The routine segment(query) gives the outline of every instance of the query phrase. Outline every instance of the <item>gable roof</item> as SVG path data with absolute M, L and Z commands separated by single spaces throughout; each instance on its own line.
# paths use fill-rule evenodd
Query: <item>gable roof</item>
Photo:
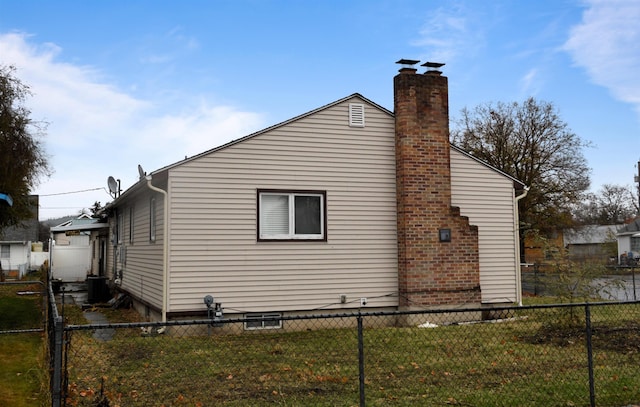
M 621 225 L 587 225 L 579 228 L 569 229 L 564 231 L 563 235 L 564 245 L 597 244 L 613 241 L 620 226 Z
M 38 218 L 39 208 L 39 195 L 28 195 L 29 202 L 32 215 L 31 217 L 22 221 L 19 225 L 8 227 L 3 230 L 0 230 L 0 241 L 7 242 L 15 242 L 38 241 L 39 233 L 39 222 Z
M 207 155 L 227 148 L 266 133 L 294 122 L 313 115 L 316 113 L 340 104 L 352 99 L 357 98 L 365 102 L 394 118 L 395 114 L 391 111 L 365 97 L 359 93 L 352 94 L 287 120 L 268 127 L 240 138 L 234 140 L 192 156 L 160 168 L 149 173 L 148 176 L 164 174 L 174 168 Z M 451 147 L 468 157 L 496 172 L 513 181 L 514 187 L 519 190 L 525 189 L 526 185 L 522 182 L 487 163 L 473 156 L 456 146 L 450 143 Z M 130 191 L 142 183 L 146 181 L 142 176 L 138 182 L 127 189 L 117 198 L 107 206 L 112 206 Z
M 227 148 L 271 131 L 294 122 L 310 116 L 316 113 L 340 104 L 351 99 L 358 98 L 382 111 L 391 117 L 395 116 L 392 112 L 358 93 L 354 93 L 350 95 L 305 113 L 250 134 L 197 154 L 153 171 L 146 175 L 149 176 L 164 174 L 171 169 L 200 158 L 207 155 Z M 112 202 L 106 205 L 107 208 L 113 206 L 125 196 L 147 180 L 141 177 L 138 182 L 133 185 L 126 190 Z
M 640 230 L 640 216 L 633 221 L 631 223 L 627 224 L 618 231 L 618 236 L 631 235 L 637 234 Z
M 151 174 L 160 173 L 190 161 L 195 160 L 201 157 L 224 149 L 273 130 L 312 115 L 318 112 L 332 107 L 354 98 L 359 98 L 365 102 L 370 104 L 393 117 L 394 115 L 391 111 L 375 103 L 358 93 L 353 93 L 353 94 L 310 111 L 258 131 L 203 152 L 175 163 L 166 166 L 152 172 Z
M 459 152 L 469 158 L 494 171 L 513 181 L 515 189 L 521 190 L 526 188 L 526 185 L 521 181 L 500 170 L 484 161 L 478 158 L 463 150 L 459 147 L 451 143 L 450 144 L 451 148 Z
M 93 218 L 86 214 L 82 214 L 76 218 L 66 221 L 56 226 L 50 228 L 50 232 L 55 232 L 78 231 L 105 228 L 109 226 L 107 223 L 101 223 L 99 219 Z

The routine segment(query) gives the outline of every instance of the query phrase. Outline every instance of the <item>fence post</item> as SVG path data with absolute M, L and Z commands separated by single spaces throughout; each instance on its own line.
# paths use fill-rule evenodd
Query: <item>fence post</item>
M 595 398 L 595 394 L 593 358 L 592 335 L 591 322 L 590 307 L 588 301 L 585 305 L 586 334 L 586 339 L 588 362 L 589 385 L 590 401 L 590 407 L 596 407 Z
M 61 407 L 62 385 L 62 373 L 63 339 L 64 328 L 63 325 L 63 318 L 58 316 L 54 319 L 53 324 L 54 328 L 53 359 L 52 384 L 52 407 Z
M 359 403 L 360 407 L 365 407 L 365 381 L 364 358 L 363 328 L 363 319 L 361 314 L 358 314 L 357 320 L 358 334 L 358 342 L 359 364 L 359 397 L 360 395 Z
M 632 266 L 631 270 L 632 276 L 633 295 L 633 300 L 636 301 L 637 301 L 636 291 L 635 272 L 635 266 Z

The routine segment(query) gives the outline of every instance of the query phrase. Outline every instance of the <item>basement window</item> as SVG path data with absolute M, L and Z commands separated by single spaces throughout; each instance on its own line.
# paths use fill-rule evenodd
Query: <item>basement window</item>
M 245 314 L 245 322 L 244 326 L 245 330 L 275 329 L 282 329 L 282 321 L 280 318 L 283 316 L 279 313 L 265 313 L 263 314 Z
M 364 108 L 365 108 L 364 104 L 358 104 L 351 103 L 349 106 L 349 127 L 365 127 L 365 113 Z

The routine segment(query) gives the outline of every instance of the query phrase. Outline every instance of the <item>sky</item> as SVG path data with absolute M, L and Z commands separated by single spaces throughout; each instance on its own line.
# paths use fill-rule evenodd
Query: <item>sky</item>
M 17 77 L 34 93 L 26 102 L 33 120 L 49 123 L 45 135 L 40 140 L 54 172 L 31 190 L 40 196 L 40 220 L 78 214 L 98 201 L 103 205 L 112 200 L 106 183 L 109 176 L 119 180 L 124 191 L 138 181 L 138 165 L 150 172 L 307 112 L 357 92 L 389 110 L 393 111 L 393 78 L 400 67 L 394 63 L 403 58 L 447 63 L 441 70 L 449 79 L 450 118 L 455 121 L 462 109 L 495 102 L 521 102 L 530 97 L 553 104 L 568 127 L 591 146 L 582 150 L 590 168 L 591 189 L 596 192 L 605 184 L 633 186 L 640 149 L 640 0 L 497 0 L 493 1 L 377 0 L 274 1 L 266 0 L 134 0 L 90 1 L 0 0 L 0 65 L 15 65 Z

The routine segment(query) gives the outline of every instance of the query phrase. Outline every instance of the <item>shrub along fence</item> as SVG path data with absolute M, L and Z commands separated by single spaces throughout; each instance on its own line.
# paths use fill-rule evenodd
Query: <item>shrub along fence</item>
M 640 302 L 608 302 L 481 309 L 431 310 L 404 312 L 358 312 L 352 314 L 240 319 L 177 321 L 165 323 L 143 323 L 76 325 L 63 326 L 64 346 L 58 346 L 63 355 L 52 354 L 54 359 L 61 361 L 59 383 L 52 383 L 53 400 L 70 406 L 149 406 L 154 405 L 225 406 L 266 405 L 359 406 L 416 405 L 517 406 L 623 406 L 640 402 Z M 58 324 L 49 324 L 55 332 Z

